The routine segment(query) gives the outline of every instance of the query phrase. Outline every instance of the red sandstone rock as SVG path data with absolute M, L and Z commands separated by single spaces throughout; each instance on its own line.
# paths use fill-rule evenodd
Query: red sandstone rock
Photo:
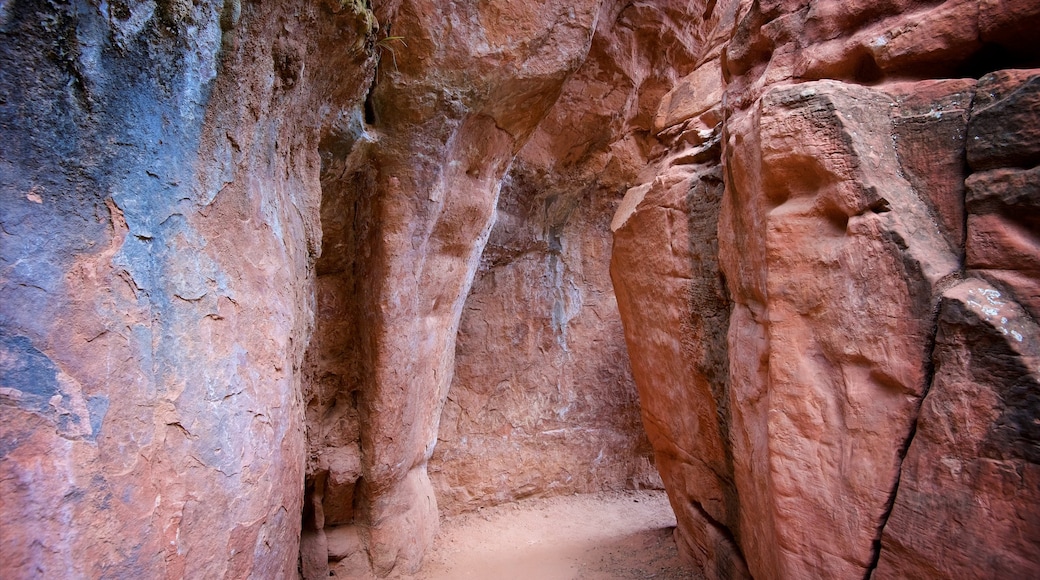
M 875 578 L 939 577 L 944 578 L 993 577 L 1033 577 L 1040 573 L 1040 433 L 1036 422 L 1040 384 L 1040 329 L 1030 316 L 998 290 L 980 279 L 968 279 L 944 293 L 935 353 L 935 378 L 923 405 L 916 433 L 905 458 L 893 511 L 883 534 L 881 556 Z
M 724 86 L 721 68 L 718 62 L 713 60 L 702 65 L 695 71 L 678 82 L 676 86 L 663 97 L 654 121 L 654 128 L 656 132 L 702 115 L 702 129 L 713 129 L 721 120 L 720 110 Z M 711 109 L 713 113 L 705 115 Z
M 899 467 L 899 451 L 912 428 L 917 398 L 924 392 L 933 286 L 958 266 L 936 229 L 929 224 L 927 207 L 900 174 L 897 156 L 889 135 L 891 101 L 883 94 L 850 85 L 822 82 L 776 88 L 765 95 L 751 118 L 730 126 L 729 161 L 732 176 L 720 223 L 720 256 L 735 300 L 747 314 L 734 319 L 730 342 L 744 334 L 765 336 L 752 350 L 730 349 L 730 369 L 760 367 L 760 373 L 734 376 L 731 407 L 741 407 L 733 437 L 749 441 L 735 446 L 737 487 L 742 500 L 741 533 L 753 537 L 755 550 L 745 549 L 752 574 L 758 577 L 812 576 L 847 577 L 862 575 L 872 564 L 873 548 Z M 747 251 L 749 238 L 761 245 L 761 253 Z M 762 330 L 740 329 L 744 325 L 764 325 Z M 771 519 L 761 518 L 762 509 L 772 514 Z
M 965 178 L 968 172 L 963 154 L 969 113 L 976 83 L 969 79 L 901 83 L 884 87 L 885 92 L 895 96 L 897 108 L 893 116 L 893 136 L 902 172 L 915 191 L 929 203 L 943 234 L 951 248 L 958 253 L 964 245 L 965 197 Z
M 1040 131 L 1033 122 L 1040 107 L 1040 73 L 1036 70 L 1013 70 L 994 73 L 984 76 L 978 84 L 968 129 L 967 156 L 969 165 L 976 171 L 1005 167 L 1030 168 L 1040 163 Z
M 318 244 L 318 107 L 302 46 L 292 36 L 308 25 L 314 41 L 355 36 L 337 29 L 353 17 L 287 20 L 285 4 L 271 4 L 266 14 L 227 13 L 221 28 L 221 6 L 205 3 L 157 7 L 147 3 L 127 6 L 128 18 L 97 5 L 27 6 L 2 13 L 3 102 L 3 271 L 2 278 L 3 396 L 0 532 L 3 577 L 294 577 L 297 573 L 305 454 L 299 368 L 309 328 L 312 259 Z M 366 72 L 362 55 L 336 55 L 354 71 L 353 96 Z
M 301 3 L 11 4 L 0 8 L 0 190 L 0 329 L 1 569 L 4 576 L 293 577 L 326 577 L 331 559 L 343 569 L 413 570 L 434 536 L 438 507 L 426 466 L 433 456 L 438 489 L 455 509 L 522 496 L 650 480 L 605 275 L 607 216 L 627 190 L 617 217 L 613 273 L 649 437 L 679 522 L 676 540 L 712 577 L 835 577 L 888 576 L 1037 574 L 1035 320 L 1040 311 L 1036 238 L 1036 70 L 1009 70 L 958 80 L 1037 61 L 1038 3 L 1023 0 L 622 2 L 446 3 L 436 0 Z M 945 287 L 938 337 L 932 312 Z
M 728 325 L 728 301 L 718 273 L 715 230 L 722 189 L 720 172 L 692 164 L 666 167 L 652 182 L 630 189 L 614 221 L 614 250 L 612 256 L 612 274 L 633 360 L 633 374 L 640 388 L 640 401 L 647 433 L 655 450 L 658 466 L 680 523 L 676 533 L 677 542 L 709 576 L 741 576 L 747 573 L 739 548 L 727 535 L 737 521 L 732 465 L 725 438 L 728 422 L 725 336 Z
M 1040 55 L 1040 49 L 1037 45 L 1035 35 L 1040 22 L 1040 5 L 1030 0 L 980 0 L 979 5 L 979 27 L 980 39 L 985 43 L 991 43 L 1000 47 L 1012 54 L 1020 54 L 1028 58 L 1035 59 Z
M 438 431 L 438 443 L 429 467 L 442 511 L 453 512 L 510 501 L 530 495 L 585 492 L 607 488 L 660 487 L 660 483 L 640 421 L 638 402 L 607 270 L 609 243 L 605 221 L 613 214 L 613 201 L 585 195 L 584 189 L 557 188 L 529 174 L 518 163 L 500 197 L 497 221 L 467 302 L 459 330 L 454 378 Z
M 514 162 L 501 192 L 496 221 L 461 322 L 454 380 L 449 393 L 430 470 L 444 509 L 452 511 L 497 503 L 525 495 L 660 485 L 649 445 L 643 435 L 620 324 L 606 267 L 610 237 L 608 223 L 622 192 L 644 166 L 654 140 L 648 136 L 661 96 L 692 66 L 686 46 L 693 46 L 702 26 L 689 27 L 689 5 L 675 2 L 630 4 L 611 2 L 602 4 L 589 55 L 564 86 L 561 96 Z
M 373 223 L 371 233 L 352 232 L 342 247 L 325 249 L 336 252 L 358 248 L 366 255 L 344 259 L 355 264 L 339 292 L 353 287 L 360 291 L 347 324 L 330 315 L 327 328 L 316 332 L 334 337 L 331 354 L 318 356 L 312 377 L 336 374 L 332 396 L 318 394 L 314 416 L 334 430 L 338 411 L 329 416 L 330 409 L 356 406 L 361 470 L 343 477 L 339 492 L 321 485 L 322 462 L 314 463 L 312 494 L 321 494 L 323 510 L 331 503 L 354 504 L 353 523 L 360 526 L 373 568 L 380 574 L 416 570 L 437 529 L 437 505 L 426 467 L 435 447 L 440 416 L 453 377 L 457 334 L 464 304 L 492 225 L 501 181 L 510 162 L 559 93 L 560 87 L 588 50 L 596 4 L 521 5 L 507 2 L 453 5 L 449 10 L 433 1 L 402 2 L 393 17 L 393 34 L 404 38 L 408 49 L 383 53 L 383 64 L 370 99 L 365 138 L 377 143 L 344 164 L 345 171 L 363 176 L 342 188 L 348 199 L 358 200 Z M 314 437 L 312 453 L 328 457 L 330 473 L 341 444 Z M 360 360 L 353 369 L 337 369 L 336 354 L 354 352 Z M 338 326 L 358 329 L 337 337 Z M 352 502 L 337 498 L 342 494 L 355 497 Z M 351 335 L 361 342 L 357 347 L 349 343 Z
M 939 289 L 958 273 L 967 224 L 968 263 L 978 263 L 978 272 L 1005 285 L 1025 305 L 1036 299 L 1035 248 L 1026 232 L 1034 220 L 1031 207 L 1008 211 L 996 197 L 964 205 L 965 137 L 972 167 L 1032 166 L 1029 134 L 1037 121 L 1028 103 L 1031 72 L 994 74 L 980 82 L 952 80 L 883 86 L 873 93 L 851 85 L 804 84 L 782 89 L 774 87 L 789 80 L 832 78 L 872 84 L 890 77 L 933 75 L 991 65 L 993 43 L 1028 56 L 1014 15 L 1031 22 L 1033 9 L 1012 3 L 947 2 L 917 8 L 907 3 L 807 3 L 760 2 L 743 9 L 721 64 L 727 84 L 724 165 L 727 191 L 719 228 L 722 261 L 734 303 L 730 316 L 730 418 L 726 422 L 741 516 L 730 526 L 756 577 L 859 577 L 874 566 L 879 538 L 898 477 L 900 451 L 914 428 L 918 399 L 927 389 L 931 315 Z M 639 387 L 652 392 L 642 398 L 696 391 L 695 373 L 672 373 L 650 381 L 637 370 L 654 358 L 652 346 L 682 339 L 689 331 L 632 314 L 656 299 L 640 296 L 622 309 Z M 637 227 L 617 233 L 615 280 L 669 277 L 641 273 L 637 261 L 621 257 L 635 238 L 657 236 L 662 226 Z M 980 176 L 969 179 L 969 201 L 991 187 L 1002 192 L 1030 190 L 1026 176 Z M 620 209 L 615 223 L 628 223 L 652 188 L 647 180 Z M 670 491 L 695 502 L 711 485 L 680 491 L 665 478 Z M 655 447 L 685 431 L 680 428 L 654 436 Z M 653 264 L 667 254 L 659 249 L 640 261 Z M 1011 528 L 1006 533 L 1035 537 L 1035 532 Z M 977 97 L 983 86 L 992 87 L 992 96 Z M 1011 194 L 1017 206 L 1029 195 Z
M 1037 259 L 1040 252 L 1034 235 L 1040 206 L 1040 172 L 1035 168 L 1029 170 L 999 169 L 971 175 L 967 180 L 969 217 L 968 222 L 967 265 L 974 273 L 1004 286 L 1009 292 L 1035 319 L 1040 318 L 1040 266 Z

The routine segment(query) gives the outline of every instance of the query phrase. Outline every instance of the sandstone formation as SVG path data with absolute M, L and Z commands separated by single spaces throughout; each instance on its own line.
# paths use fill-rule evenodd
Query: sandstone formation
M 1035 426 L 1037 373 L 1029 345 L 1040 339 L 1026 310 L 1036 307 L 1032 195 L 1035 185 L 1032 135 L 1040 119 L 1033 102 L 1035 71 L 1011 70 L 970 78 L 997 69 L 1037 62 L 1037 49 L 1026 40 L 1023 22 L 1036 23 L 1040 9 L 1025 3 L 954 2 L 921 4 L 757 2 L 744 6 L 716 65 L 705 64 L 661 101 L 657 131 L 665 144 L 694 127 L 707 140 L 714 121 L 723 140 L 720 154 L 701 153 L 695 140 L 668 147 L 681 163 L 666 158 L 629 190 L 616 217 L 612 270 L 648 431 L 680 521 L 677 536 L 712 577 L 968 577 L 1037 574 L 1040 551 L 1033 483 L 1036 460 L 1023 451 L 1038 446 Z M 959 282 L 974 274 L 1000 287 L 963 282 L 1007 311 L 996 319 L 1017 329 L 966 330 L 994 323 L 992 311 L 978 323 L 954 310 L 990 308 L 965 298 Z M 718 253 L 703 252 L 706 237 L 689 234 L 707 208 L 717 208 Z M 703 475 L 678 478 L 688 486 L 669 481 L 665 459 L 677 447 L 689 451 L 676 462 Z M 698 365 L 712 342 L 728 354 L 728 365 Z M 947 409 L 978 394 L 987 401 L 944 420 Z M 722 201 L 703 181 L 715 172 L 725 177 Z M 717 286 L 721 271 L 725 286 L 706 302 L 705 289 Z M 728 338 L 706 342 L 722 325 Z M 698 508 L 684 518 L 684 504 Z M 688 397 L 680 412 L 673 402 Z
M 491 227 L 505 173 L 558 96 L 567 77 L 586 60 L 601 4 L 450 6 L 429 2 L 228 3 L 202 5 L 21 3 L 3 7 L 4 47 L 4 498 L 4 520 L 18 522 L 17 534 L 4 537 L 5 570 L 15 576 L 123 574 L 120 569 L 151 576 L 325 576 L 329 560 L 352 559 L 381 572 L 415 569 L 436 528 L 436 501 L 426 472 L 451 377 L 460 316 Z M 516 378 L 518 394 L 530 386 L 559 394 L 527 441 L 533 453 L 476 471 L 470 456 L 439 472 L 466 497 L 478 495 L 491 468 L 499 471 L 496 490 L 478 504 L 531 494 L 657 484 L 638 416 L 620 326 L 605 273 L 614 197 L 580 208 L 569 233 L 562 230 L 585 195 L 568 194 L 538 235 L 554 241 L 543 257 L 561 266 L 544 287 L 555 295 L 529 358 L 540 367 Z M 558 468 L 529 483 L 510 476 L 554 456 Z M 522 397 L 503 410 L 524 421 L 535 415 Z M 558 349 L 555 357 L 540 355 L 545 338 Z M 515 368 L 505 356 L 500 373 Z M 479 446 L 482 461 L 494 452 Z
M 305 452 L 299 369 L 311 323 L 310 275 L 320 239 L 317 134 L 322 122 L 314 103 L 321 91 L 308 75 L 306 43 L 353 41 L 352 16 L 316 26 L 309 42 L 295 34 L 308 22 L 286 17 L 285 6 L 273 7 L 268 19 L 257 19 L 239 4 L 22 2 L 5 4 L 2 11 L 2 230 L 2 460 L 0 484 L 4 577 L 295 577 Z
M 666 63 L 689 60 L 684 46 L 694 41 L 676 14 L 681 3 L 629 3 L 601 2 L 591 45 L 582 65 L 567 79 L 556 102 L 518 154 L 502 185 L 497 218 L 461 322 L 455 378 L 442 419 L 438 445 L 431 465 L 445 509 L 452 511 L 500 502 L 532 494 L 584 492 L 606 488 L 661 486 L 642 428 L 623 335 L 608 274 L 610 243 L 609 222 L 624 190 L 646 162 L 646 137 L 661 90 L 678 76 Z
M 664 485 L 677 517 L 676 542 L 709 578 L 1030 577 L 1040 575 L 1040 173 L 1040 5 L 1030 0 L 864 1 L 796 0 L 453 2 L 434 0 L 116 1 L 16 0 L 0 7 L 0 575 L 6 577 L 301 577 L 415 571 L 434 538 L 439 516 L 529 496 Z

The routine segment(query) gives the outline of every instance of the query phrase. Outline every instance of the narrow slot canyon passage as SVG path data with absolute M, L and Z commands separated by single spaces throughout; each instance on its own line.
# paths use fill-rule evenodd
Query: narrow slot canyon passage
M 645 63 L 670 57 L 637 43 L 653 23 L 613 39 L 624 5 L 588 3 L 566 9 L 566 18 L 581 26 L 555 30 L 546 15 L 518 7 L 505 16 L 529 21 L 532 35 L 547 35 L 555 50 L 516 56 L 518 66 L 537 70 L 519 93 L 518 80 L 475 55 L 428 43 L 437 26 L 445 34 L 463 34 L 448 21 L 428 20 L 418 6 L 403 8 L 394 19 L 393 34 L 407 38 L 413 52 L 383 57 L 361 108 L 342 108 L 321 138 L 321 253 L 316 263 L 315 325 L 302 366 L 308 448 L 300 567 L 305 578 L 412 572 L 435 545 L 440 520 L 531 498 L 574 497 L 607 491 L 664 489 L 643 423 L 610 272 L 612 218 L 626 188 L 645 161 L 654 102 L 637 95 L 667 85 L 675 72 Z M 440 72 L 427 58 L 467 58 L 473 63 L 458 82 L 458 111 L 421 108 L 415 104 L 444 90 Z M 626 86 L 614 101 L 584 107 L 578 133 L 571 130 L 574 102 L 587 102 L 587 92 L 609 90 L 603 67 L 620 68 Z M 617 63 L 617 40 L 638 50 L 632 62 Z M 624 130 L 631 147 L 618 153 L 610 148 L 614 131 Z M 671 521 L 643 530 L 670 538 Z M 488 88 L 475 94 L 470 85 L 478 76 Z M 658 493 L 656 510 L 671 511 Z M 615 531 L 629 534 L 626 522 L 618 521 Z M 639 127 L 624 127 L 635 116 Z
M 7 579 L 609 579 L 646 578 L 723 580 L 1040 578 L 1040 43 L 1040 1 L 1017 0 L 0 0 L 0 578 Z
M 436 445 L 426 467 L 441 520 L 533 497 L 574 497 L 608 491 L 663 489 L 643 427 L 620 319 L 609 276 L 610 236 L 608 223 L 618 202 L 592 186 L 568 182 L 544 189 L 523 160 L 523 150 L 500 184 L 494 219 L 458 323 L 451 380 L 436 427 Z M 307 418 L 308 459 L 302 550 L 304 561 L 314 563 L 307 577 L 325 576 L 323 555 L 328 554 L 327 571 L 341 577 L 371 576 L 365 544 L 365 466 L 367 414 L 373 388 L 372 296 L 380 291 L 372 284 L 373 246 L 380 236 L 373 192 L 377 178 L 365 157 L 377 144 L 379 128 L 362 122 L 356 114 L 322 142 L 322 253 L 316 264 L 315 327 L 304 360 L 304 390 Z M 517 543 L 505 542 L 485 558 L 540 559 L 538 552 L 516 551 L 538 535 L 578 524 L 574 544 L 553 563 L 565 572 L 583 552 L 641 531 L 672 559 L 678 557 L 670 536 L 675 523 L 666 497 L 660 493 L 629 501 L 649 513 L 636 512 L 634 521 L 609 521 L 596 513 L 610 503 L 585 500 L 586 509 L 537 519 L 542 529 L 513 525 L 508 508 L 500 512 L 494 536 L 506 538 L 518 533 Z M 462 526 L 460 544 L 483 539 Z M 436 539 L 433 550 L 448 540 Z

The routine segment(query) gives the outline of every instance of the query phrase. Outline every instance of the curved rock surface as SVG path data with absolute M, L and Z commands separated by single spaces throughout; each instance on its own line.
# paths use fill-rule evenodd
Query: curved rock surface
M 679 548 L 712 578 L 1040 576 L 1040 455 L 1038 178 L 1040 110 L 1040 5 L 1029 0 L 865 1 L 801 0 L 450 2 L 435 0 L 116 1 L 20 0 L 0 5 L 0 462 L 0 575 L 7 577 L 299 577 L 415 571 L 435 536 L 439 511 L 457 512 L 528 496 L 664 485 L 677 515 Z

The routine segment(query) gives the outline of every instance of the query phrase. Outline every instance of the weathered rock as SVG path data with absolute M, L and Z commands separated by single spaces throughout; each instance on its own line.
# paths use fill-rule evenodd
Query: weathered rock
M 299 553 L 304 447 L 299 368 L 311 321 L 311 269 L 319 238 L 316 140 L 321 125 L 304 45 L 294 34 L 300 26 L 341 43 L 354 41 L 352 32 L 337 29 L 351 18 L 285 20 L 284 3 L 242 16 L 235 3 L 113 4 L 23 2 L 4 6 L 0 20 L 3 205 L 2 315 L 3 359 L 2 484 L 2 573 L 6 577 L 295 577 Z M 350 63 L 355 82 L 365 77 L 364 55 L 338 55 L 337 63 Z
M 529 495 L 654 484 L 606 269 L 609 215 L 616 211 L 612 273 L 650 444 L 677 516 L 679 546 L 713 577 L 805 577 L 1037 575 L 1036 317 L 1040 316 L 1037 113 L 1040 6 L 1025 0 L 807 2 L 803 0 L 448 2 L 442 0 L 104 3 L 24 1 L 0 4 L 0 454 L 3 577 L 319 577 L 415 570 L 437 529 L 438 499 L 454 511 Z
M 716 227 L 722 195 L 721 171 L 694 165 L 677 165 L 662 171 L 652 182 L 630 189 L 612 225 L 614 240 L 611 271 L 633 360 L 633 374 L 640 388 L 640 400 L 645 428 L 656 453 L 658 466 L 680 523 L 675 535 L 681 546 L 709 576 L 739 577 L 748 575 L 740 550 L 727 530 L 736 527 L 737 519 L 732 460 L 725 438 L 729 426 L 726 334 L 728 327 L 728 300 L 719 275 Z
M 963 153 L 969 113 L 976 83 L 969 79 L 912 82 L 885 86 L 884 90 L 895 98 L 897 108 L 893 115 L 893 135 L 902 173 L 918 195 L 927 201 L 949 246 L 959 252 L 964 245 L 965 199 L 965 178 L 968 173 Z
M 1030 0 L 980 0 L 979 5 L 979 26 L 980 40 L 987 44 L 1000 47 L 1004 57 L 1020 55 L 1013 60 L 1035 61 L 1040 57 L 1040 48 L 1036 44 L 1035 32 L 1040 24 L 1040 5 Z
M 930 221 L 928 209 L 902 177 L 891 138 L 890 98 L 881 93 L 842 83 L 822 82 L 775 88 L 766 94 L 752 117 L 731 126 L 728 163 L 732 179 L 720 218 L 720 257 L 734 299 L 744 314 L 732 320 L 731 341 L 745 335 L 764 337 L 751 348 L 730 349 L 730 368 L 761 368 L 760 373 L 735 375 L 731 387 L 731 408 L 741 407 L 734 429 L 749 442 L 735 446 L 735 477 L 741 501 L 740 533 L 756 537 L 755 552 L 745 548 L 751 573 L 757 577 L 861 576 L 872 566 L 874 547 L 898 473 L 900 451 L 913 428 L 918 399 L 925 389 L 934 285 L 957 269 L 958 262 Z M 762 509 L 772 514 L 772 519 L 761 518 Z M 761 331 L 741 325 L 762 325 Z
M 980 279 L 968 279 L 944 293 L 935 350 L 935 378 L 923 405 L 916 432 L 903 463 L 898 493 L 882 539 L 881 558 L 874 576 L 880 578 L 937 577 L 942 578 L 994 577 L 1033 577 L 1040 573 L 1040 431 L 1036 419 L 1040 412 L 1040 330 L 1033 319 L 998 290 Z
M 1036 70 L 993 73 L 980 80 L 969 127 L 968 161 L 977 169 L 990 169 L 971 175 L 967 180 L 967 225 L 966 266 L 975 274 L 1002 286 L 1035 318 L 1040 316 L 1040 245 L 1034 233 L 1040 221 L 1040 171 L 1035 166 L 1040 160 L 1040 153 L 1035 142 L 1036 119 L 1040 118 L 1039 92 L 1040 80 Z
M 496 223 L 463 314 L 458 337 L 455 374 L 441 420 L 437 446 L 429 468 L 443 510 L 460 511 L 535 495 L 660 486 L 648 442 L 643 434 L 622 331 L 606 267 L 609 248 L 608 221 L 615 206 L 609 198 L 594 199 L 576 183 L 570 191 L 534 190 L 537 177 L 525 175 L 518 163 L 502 191 Z
M 342 272 L 329 280 L 337 289 L 329 294 L 327 325 L 316 332 L 331 339 L 314 354 L 313 413 L 333 432 L 342 414 L 352 426 L 356 409 L 361 470 L 341 475 L 339 491 L 319 485 L 325 468 L 332 477 L 335 458 L 353 453 L 351 435 L 312 437 L 312 455 L 327 458 L 312 463 L 311 494 L 320 494 L 326 513 L 331 502 L 343 506 L 333 524 L 359 524 L 373 568 L 381 575 L 395 569 L 415 572 L 437 529 L 437 504 L 426 466 L 434 450 L 442 408 L 453 376 L 455 344 L 463 307 L 494 219 L 500 183 L 512 159 L 558 96 L 561 86 L 589 50 L 597 3 L 522 5 L 504 2 L 442 6 L 437 1 L 403 1 L 392 15 L 394 36 L 403 38 L 408 49 L 395 50 L 390 39 L 381 41 L 383 63 L 366 106 L 362 150 L 328 178 L 329 187 L 350 204 L 356 220 L 344 221 L 342 240 L 325 248 L 344 257 L 322 257 L 341 264 Z M 344 292 L 349 305 L 336 306 L 335 299 Z M 327 213 L 332 221 L 343 220 L 334 208 Z M 339 360 L 341 355 L 358 359 L 345 366 Z M 334 377 L 327 387 L 320 383 L 322 376 Z M 346 322 L 335 313 L 347 313 Z
M 724 87 L 721 67 L 718 61 L 713 60 L 701 65 L 697 70 L 683 78 L 662 99 L 654 121 L 654 130 L 658 132 L 691 119 L 701 116 L 702 129 L 713 129 L 721 120 L 721 104 Z
M 1035 319 L 1040 318 L 1040 248 L 1034 234 L 1040 219 L 1040 169 L 1034 168 L 1029 170 L 999 169 L 971 175 L 967 180 L 969 217 L 968 222 L 967 265 L 974 273 L 1004 285 L 1010 293 Z
M 875 567 L 890 504 L 896 493 L 903 450 L 914 430 L 920 398 L 930 385 L 930 356 L 938 294 L 960 274 L 962 262 L 1033 310 L 1037 294 L 1035 219 L 1030 197 L 1037 114 L 1031 105 L 1033 71 L 1004 71 L 974 80 L 921 81 L 934 76 L 979 75 L 1037 58 L 1023 31 L 1036 17 L 1036 7 L 1016 2 L 809 2 L 781 0 L 742 4 L 719 63 L 724 83 L 721 166 L 727 192 L 719 220 L 720 260 L 733 306 L 704 304 L 693 320 L 729 315 L 727 411 L 719 416 L 723 446 L 730 458 L 737 517 L 714 522 L 731 533 L 755 577 L 862 577 Z M 700 261 L 676 253 L 690 234 L 639 215 L 660 205 L 652 177 L 643 177 L 618 210 L 613 273 L 642 402 L 652 409 L 654 397 L 690 396 L 693 401 L 672 411 L 720 404 L 719 394 L 702 392 L 703 369 L 672 371 L 656 352 L 697 335 L 674 323 L 675 293 L 648 290 L 655 284 L 669 287 L 678 271 L 694 285 L 710 280 L 711 272 L 695 273 Z M 664 99 L 656 126 L 661 157 L 711 164 L 710 148 L 690 152 L 690 144 L 701 143 L 688 119 L 714 106 L 693 99 L 667 122 L 680 91 L 692 96 L 716 92 L 710 69 L 700 69 Z M 698 484 L 681 491 L 673 478 L 664 477 L 669 492 L 692 504 L 711 494 L 712 484 Z M 675 423 L 657 432 L 647 423 L 657 451 L 691 428 Z M 690 459 L 710 463 L 720 455 L 707 447 Z M 680 533 L 693 538 L 692 525 L 679 515 Z M 690 551 L 707 560 L 703 537 Z M 1035 532 L 1021 527 L 1005 533 L 1035 537 Z M 646 291 L 622 293 L 636 279 Z M 675 214 L 692 214 L 691 209 L 665 204 Z M 803 83 L 828 77 L 849 83 Z M 998 545 L 983 549 L 998 558 Z
M 642 429 L 622 332 L 606 267 L 610 241 L 609 223 L 621 193 L 645 165 L 654 140 L 648 136 L 662 95 L 693 66 L 687 47 L 695 45 L 697 31 L 688 25 L 692 8 L 683 2 L 643 3 L 604 2 L 601 6 L 589 55 L 563 87 L 560 98 L 519 153 L 503 185 L 494 226 L 462 318 L 457 347 L 455 379 L 449 391 L 430 471 L 444 509 L 453 511 L 498 503 L 518 497 L 609 488 L 660 486 L 651 451 Z
M 967 158 L 972 170 L 979 171 L 1002 167 L 1030 168 L 1040 164 L 1040 130 L 1034 122 L 1040 114 L 1040 70 L 1012 70 L 988 74 L 979 80 L 968 128 Z

